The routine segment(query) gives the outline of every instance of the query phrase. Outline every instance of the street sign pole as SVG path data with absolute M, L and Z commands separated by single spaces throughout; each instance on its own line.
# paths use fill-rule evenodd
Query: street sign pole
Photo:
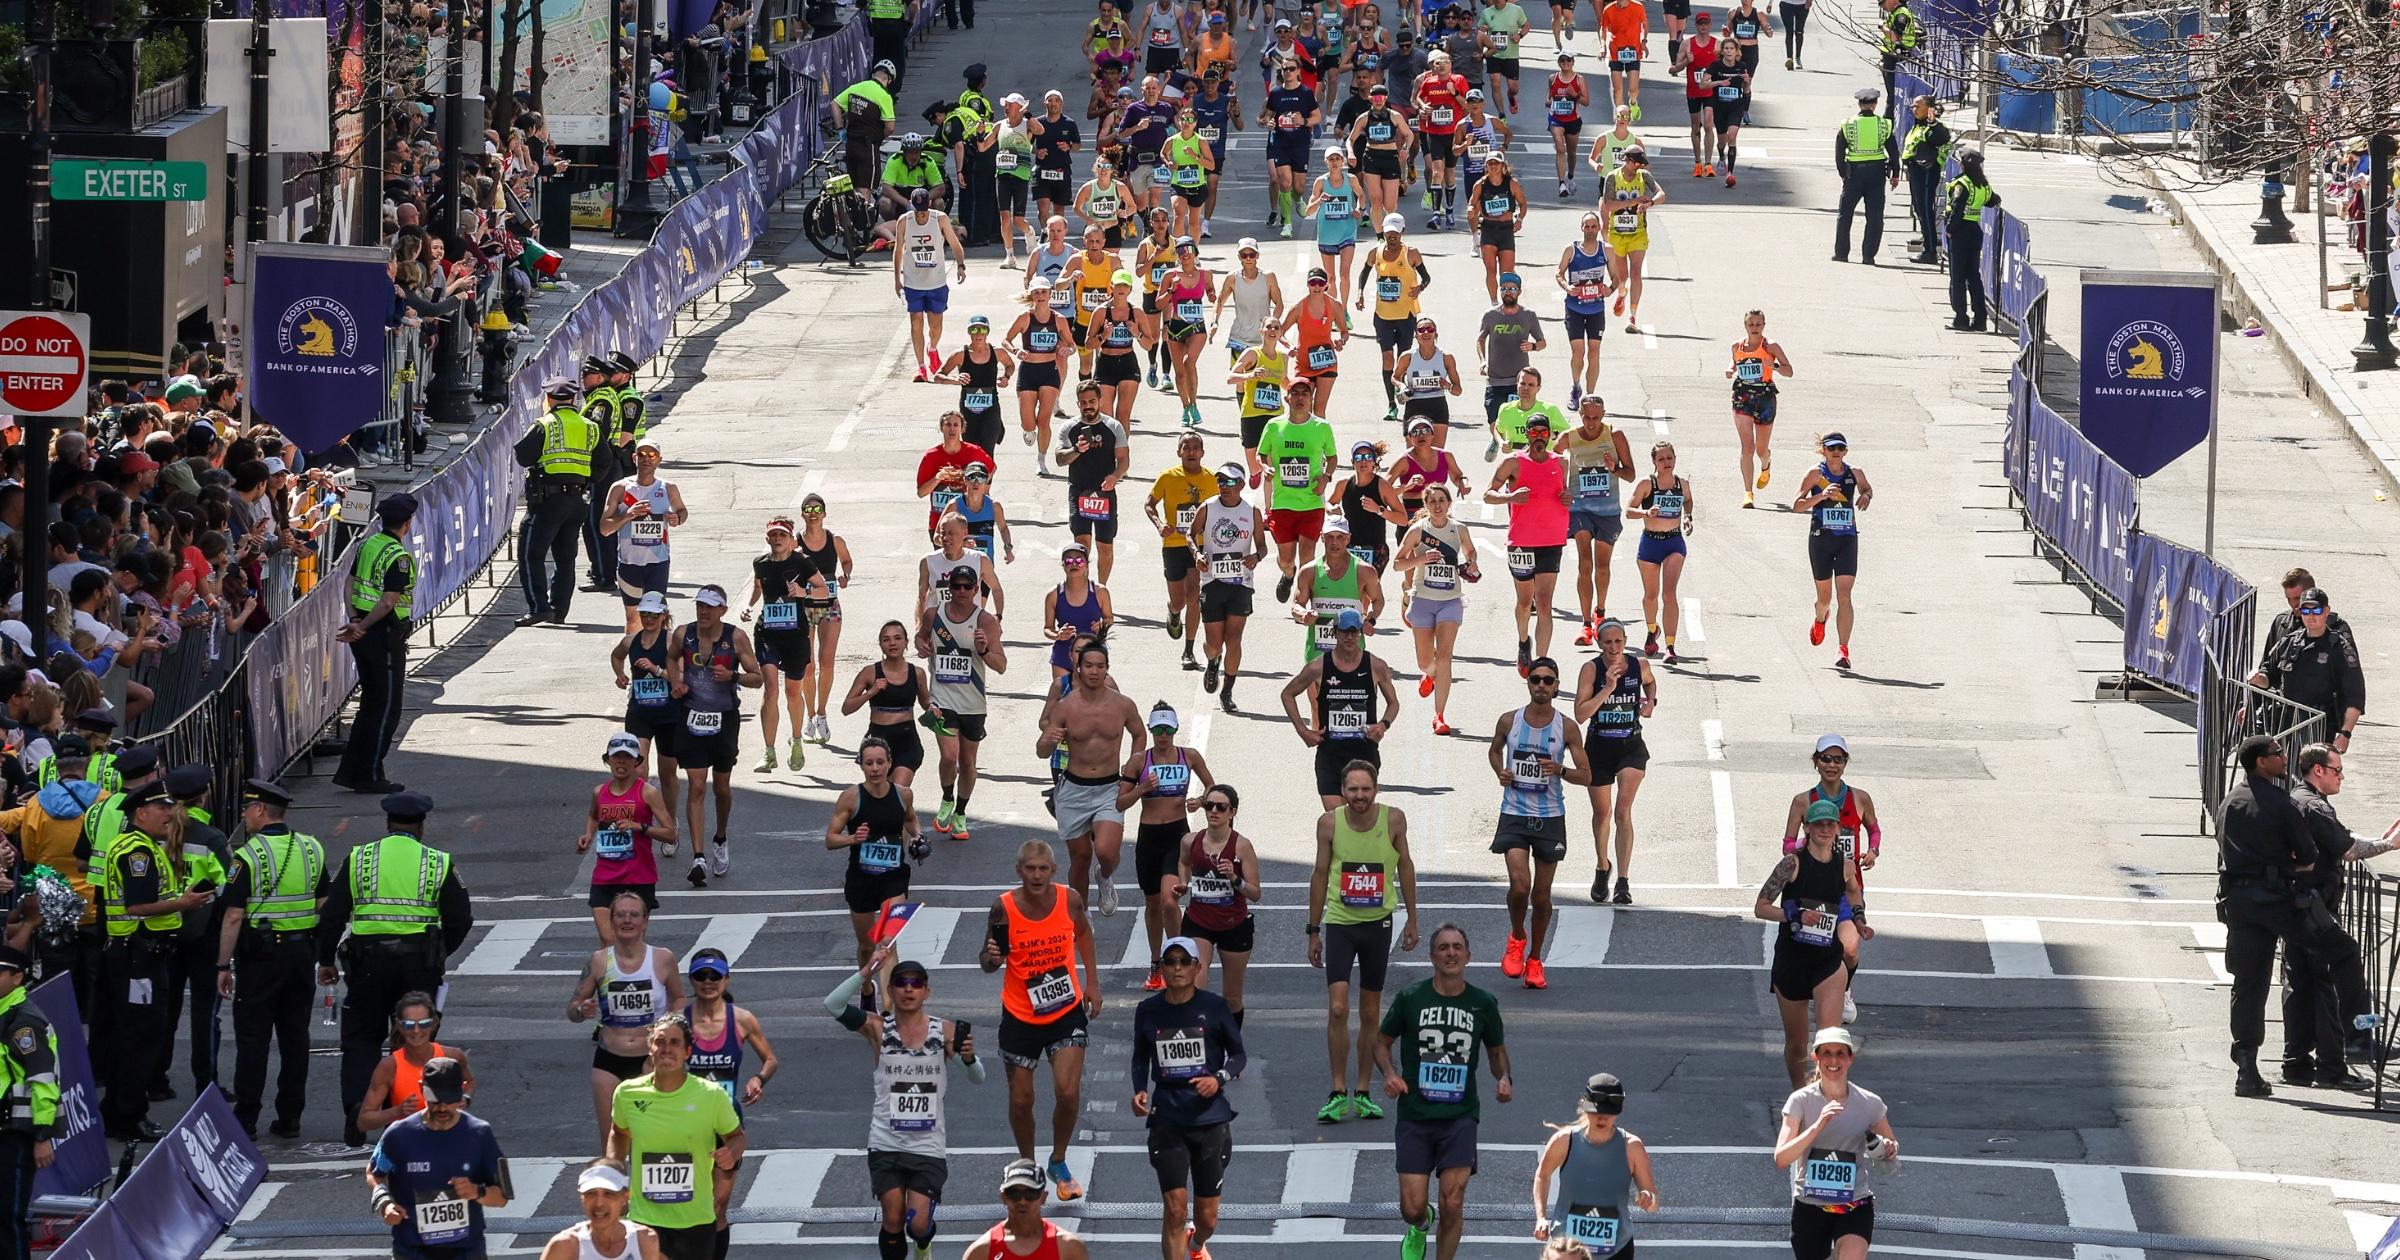
M 30 308 L 42 311 L 50 306 L 51 154 L 52 53 L 56 32 L 57 0 L 29 0 L 27 27 L 30 79 L 28 196 L 31 254 L 24 298 Z M 21 618 L 29 628 L 45 615 L 47 583 L 47 541 L 50 510 L 48 478 L 49 452 L 55 426 L 47 416 L 20 416 L 25 457 L 23 471 Z

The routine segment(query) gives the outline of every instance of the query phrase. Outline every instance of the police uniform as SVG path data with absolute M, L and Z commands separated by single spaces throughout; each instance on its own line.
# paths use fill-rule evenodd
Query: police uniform
M 404 994 L 418 990 L 439 995 L 448 955 L 462 944 L 473 922 L 468 895 L 449 854 L 424 844 L 420 834 L 433 802 L 421 792 L 398 792 L 382 800 L 391 833 L 352 850 L 321 909 L 315 932 L 320 978 L 341 954 L 347 985 L 341 1020 L 341 1093 L 346 1136 L 354 1146 L 363 1140 L 356 1125 L 357 1111 L 385 1045 L 392 1011 Z
M 104 1094 L 100 1109 L 108 1136 L 122 1140 L 154 1140 L 159 1131 L 148 1119 L 149 1089 L 173 1043 L 164 992 L 169 980 L 169 956 L 184 920 L 182 873 L 169 854 L 167 836 L 174 799 L 161 784 L 130 790 L 125 812 L 132 825 L 109 840 L 99 858 L 107 938 L 103 1003 L 108 1012 Z M 155 907 L 147 914 L 136 913 L 143 906 Z
M 234 1042 L 233 1112 L 246 1131 L 255 1134 L 265 1088 L 270 1040 L 280 1054 L 272 1131 L 276 1137 L 296 1137 L 305 1100 L 310 1046 L 308 1020 L 315 992 L 313 936 L 319 921 L 319 908 L 334 886 L 322 844 L 313 837 L 294 832 L 279 816 L 290 805 L 290 795 L 273 783 L 254 779 L 245 786 L 244 801 L 268 807 L 279 817 L 250 833 L 232 855 L 223 897 L 228 931 L 219 937 L 218 971 L 232 973 Z
M 1981 219 L 1984 208 L 2000 205 L 2001 197 L 1988 183 L 1963 173 L 1945 184 L 1945 222 L 1948 234 L 1950 301 L 1954 316 L 1952 328 L 1981 331 L 1988 323 L 1988 302 L 1980 271 L 1983 236 Z M 1971 167 L 1980 175 L 1980 162 L 1970 162 Z
M 105 1044 L 110 1041 L 117 1004 L 107 1000 L 107 981 L 110 974 L 104 860 L 129 826 L 129 804 L 134 799 L 158 788 L 159 754 L 153 745 L 137 745 L 119 754 L 117 766 L 125 781 L 123 790 L 102 795 L 82 816 L 82 832 L 73 856 L 87 874 L 98 914 L 93 928 L 91 960 L 96 982 L 85 1009 L 91 1044 Z M 79 988 L 79 1003 L 88 995 Z
M 2341 823 L 2331 801 L 2304 783 L 2291 791 L 2292 802 L 2300 811 L 2313 845 L 2313 869 L 2300 875 L 2301 883 L 2315 890 L 2326 915 L 2303 914 L 2304 930 L 2295 947 L 2287 948 L 2282 976 L 2284 991 L 2281 1013 L 2284 1048 L 2281 1076 L 2291 1084 L 2344 1083 L 2345 1058 L 2373 1059 L 2351 1051 L 2372 1046 L 2356 1046 L 2356 1018 L 2370 1011 L 2359 944 L 2339 923 L 2344 861 L 2356 840 Z
M 56 1141 L 60 1099 L 55 1030 L 29 998 L 28 958 L 17 950 L 0 947 L 0 973 L 13 973 L 14 983 L 0 997 L 0 1072 L 0 1164 L 0 1260 L 29 1260 L 32 1240 L 30 1212 L 39 1146 Z
M 595 562 L 596 584 L 588 588 L 614 592 L 618 583 L 616 555 L 618 536 L 598 533 L 597 525 L 606 508 L 606 492 L 618 481 L 635 473 L 633 451 L 648 432 L 645 400 L 631 381 L 639 363 L 623 351 L 614 351 L 603 361 L 610 378 L 606 384 L 610 399 L 608 427 L 603 430 L 601 451 L 611 453 L 612 471 L 608 477 L 595 476 L 591 484 L 591 502 L 594 509 L 587 522 L 587 540 L 597 540 L 592 546 L 595 557 L 604 557 L 605 567 Z
M 2365 683 L 2354 637 L 2328 627 L 2324 633 L 2312 638 L 2305 627 L 2292 632 L 2270 648 L 2261 667 L 2270 689 L 2296 703 L 2317 709 L 2326 715 L 2328 739 L 2346 729 L 2346 710 L 2365 708 Z
M 186 912 L 170 952 L 168 984 L 161 996 L 166 1005 L 166 1024 L 171 1033 L 183 1020 L 187 995 L 190 1012 L 189 1045 L 194 1097 L 216 1081 L 217 1056 L 221 1035 L 221 1005 L 215 973 L 223 900 L 218 897 L 205 907 Z M 206 764 L 186 764 L 169 771 L 161 782 L 182 810 L 181 842 L 169 853 L 186 888 L 222 889 L 226 881 L 225 863 L 230 854 L 225 833 L 214 824 L 206 802 L 214 776 Z M 154 1098 L 174 1097 L 169 1074 L 172 1050 L 162 1056 L 151 1086 Z
M 868 32 L 872 47 L 871 56 L 878 61 L 888 61 L 893 68 L 892 90 L 897 90 L 903 85 L 914 5 L 910 0 L 867 0 L 866 7 Z
M 349 623 L 360 633 L 349 643 L 359 684 L 359 697 L 348 742 L 332 782 L 353 791 L 393 791 L 383 764 L 400 723 L 417 563 L 402 538 L 418 507 L 413 496 L 402 493 L 385 497 L 378 509 L 382 528 L 358 545 L 349 582 Z M 363 625 L 387 596 L 397 597 L 387 614 Z
M 561 382 L 548 390 L 549 412 L 518 446 L 519 461 L 529 468 L 526 514 L 519 545 L 520 579 L 530 609 L 518 625 L 546 621 L 563 625 L 574 592 L 577 539 L 587 516 L 601 432 L 574 404 L 574 387 Z
M 580 367 L 587 381 L 597 375 L 601 383 L 584 385 L 580 411 L 598 432 L 587 498 L 588 510 L 582 527 L 584 546 L 589 564 L 588 579 L 582 588 L 588 591 L 613 591 L 615 584 L 615 536 L 604 534 L 599 527 L 606 508 L 608 489 L 631 470 L 628 453 L 620 448 L 621 419 L 616 388 L 607 378 L 612 366 L 606 357 L 595 354 L 586 358 Z
M 1890 118 L 1892 107 L 1896 103 L 1897 71 L 1904 57 L 1915 51 L 1922 36 L 1923 24 L 1908 7 L 1905 1 L 1884 14 L 1880 24 L 1879 47 L 1884 84 L 1884 95 L 1887 101 L 1885 116 Z
M 2256 1069 L 2256 1057 L 2264 1036 L 2264 1011 L 2278 940 L 2293 941 L 2303 926 L 2297 903 L 2298 867 L 2309 862 L 2314 850 L 2301 815 L 2280 782 L 2248 772 L 2228 793 L 2220 809 L 2217 914 L 2227 930 L 2225 965 L 2232 978 L 2230 1021 L 2233 1059 L 2238 1071 L 2236 1094 L 2262 1096 L 2271 1091 Z M 2253 745 L 2268 741 L 2262 735 L 2244 743 L 2244 764 L 2255 763 Z
M 1852 217 L 1863 201 L 1866 219 L 1862 247 L 1863 261 L 1873 264 L 1881 242 L 1886 181 L 1898 165 L 1898 152 L 1891 122 L 1874 114 L 1875 90 L 1860 89 L 1855 95 L 1861 110 L 1836 130 L 1835 165 L 1844 182 L 1839 202 L 1833 261 L 1848 261 Z
M 1943 206 L 1942 173 L 1949 155 L 1953 138 L 1950 129 L 1937 117 L 1913 122 L 1902 148 L 1902 168 L 1909 186 L 1911 217 L 1921 248 L 1912 261 L 1927 263 L 1936 262 L 1941 242 L 1940 231 Z

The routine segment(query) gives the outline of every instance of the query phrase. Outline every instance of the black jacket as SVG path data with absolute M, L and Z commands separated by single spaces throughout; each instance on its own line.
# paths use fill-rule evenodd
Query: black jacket
M 2235 884 L 2286 887 L 2298 878 L 2298 867 L 2314 862 L 2317 850 L 2306 823 L 2292 797 L 2279 782 L 2250 773 L 2227 793 L 2219 815 L 2219 870 L 2221 887 Z
M 2307 874 L 2307 882 L 2317 887 L 2329 906 L 2335 903 L 2342 880 L 2343 860 L 2355 843 L 2354 838 L 2341 823 L 2331 802 L 2305 783 L 2291 791 L 2291 800 L 2300 811 L 2313 846 L 2315 869 Z
M 2291 632 L 2271 645 L 2261 666 L 2268 687 L 2290 700 L 2325 711 L 2329 737 L 2343 727 L 2345 709 L 2366 707 L 2366 687 L 2355 638 L 2345 629 L 2337 632 L 2330 624 L 2324 634 L 2312 639 L 2304 628 Z

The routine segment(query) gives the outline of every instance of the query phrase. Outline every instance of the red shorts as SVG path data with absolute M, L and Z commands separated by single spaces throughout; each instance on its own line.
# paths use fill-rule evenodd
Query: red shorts
M 1268 512 L 1266 522 L 1271 535 L 1278 544 L 1292 544 L 1303 538 L 1314 540 L 1320 536 L 1324 517 L 1324 508 L 1303 510 L 1274 509 Z

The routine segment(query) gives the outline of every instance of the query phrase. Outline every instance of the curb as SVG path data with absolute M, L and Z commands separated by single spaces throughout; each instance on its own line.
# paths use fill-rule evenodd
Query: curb
M 2393 494 L 2400 495 L 2400 450 L 2376 433 L 2354 402 L 2348 388 L 2332 369 L 2298 347 L 2302 342 L 2288 319 L 2271 305 L 2256 300 L 2243 268 L 2231 262 L 2231 243 L 2190 204 L 2182 191 L 2153 179 L 2152 188 L 2173 207 L 2182 232 L 2210 267 L 2226 281 L 2223 297 L 2226 312 L 2234 319 L 2256 318 L 2284 364 L 2300 379 L 2303 391 L 2330 417 L 2340 421 Z

